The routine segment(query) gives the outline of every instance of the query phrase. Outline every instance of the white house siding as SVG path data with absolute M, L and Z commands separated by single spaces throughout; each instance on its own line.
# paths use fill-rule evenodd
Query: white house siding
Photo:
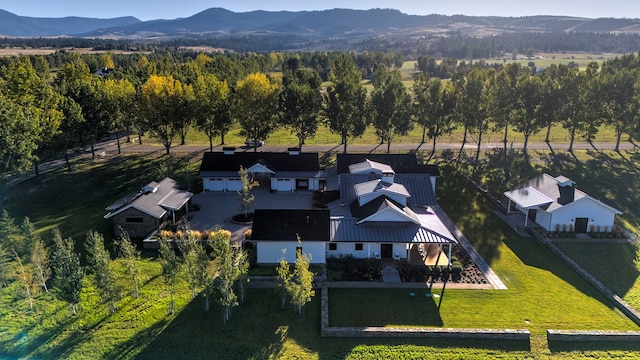
M 561 230 L 564 223 L 569 230 L 569 225 L 574 225 L 576 218 L 590 218 L 586 230 L 591 232 L 591 226 L 594 225 L 594 231 L 597 231 L 597 227 L 600 226 L 600 231 L 604 231 L 605 225 L 610 231 L 614 223 L 615 213 L 607 207 L 603 206 L 594 200 L 589 198 L 584 198 L 555 210 L 552 215 L 550 226 L 547 230 L 552 231 L 556 231 L 556 224 L 559 224 Z
M 283 255 L 283 249 L 286 249 L 284 256 L 289 263 L 295 263 L 296 259 L 296 249 L 298 246 L 298 242 L 288 241 L 256 241 L 257 251 L 257 264 L 275 264 L 279 263 Z M 308 241 L 301 244 L 303 253 L 311 256 L 311 264 L 322 264 L 326 262 L 326 243 L 321 241 L 314 242 Z
M 552 214 L 548 213 L 543 210 L 538 209 L 536 213 L 536 217 L 535 222 L 544 228 L 548 230 L 551 226 Z

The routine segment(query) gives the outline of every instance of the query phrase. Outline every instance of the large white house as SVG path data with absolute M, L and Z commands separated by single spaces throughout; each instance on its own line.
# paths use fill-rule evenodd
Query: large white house
M 620 211 L 590 196 L 575 187 L 575 182 L 564 176 L 554 177 L 545 173 L 535 178 L 527 181 L 515 189 L 504 193 L 508 200 L 508 213 L 514 208 L 525 215 L 525 227 L 531 220 L 548 231 L 567 230 L 573 228 L 576 233 L 611 230 L 614 224 L 615 214 L 621 214 Z
M 442 258 L 449 259 L 451 254 L 451 246 L 458 242 L 432 209 L 436 204 L 430 173 L 417 171 L 398 175 L 390 165 L 367 159 L 342 167 L 350 172 L 339 174 L 340 198 L 329 205 L 329 210 L 255 210 L 252 238 L 257 247 L 257 262 L 261 264 L 271 264 L 279 262 L 283 255 L 289 261 L 294 261 L 296 252 L 301 246 L 303 253 L 310 254 L 312 263 L 324 263 L 328 257 L 352 256 L 356 258 L 407 259 L 412 252 L 421 254 L 435 248 L 437 253 L 442 252 L 445 245 L 449 255 L 443 254 Z M 406 163 L 410 157 L 400 155 Z M 301 243 L 296 242 L 299 235 Z M 413 162 L 418 163 L 414 155 Z

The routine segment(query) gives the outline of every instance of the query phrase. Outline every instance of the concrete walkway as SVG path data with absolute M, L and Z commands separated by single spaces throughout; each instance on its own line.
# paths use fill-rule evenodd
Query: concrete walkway
M 475 249 L 461 231 L 442 209 L 438 206 L 432 206 L 433 209 L 451 233 L 455 236 L 459 243 L 471 258 L 479 269 L 485 276 L 488 282 L 492 285 L 494 289 L 506 290 L 507 288 L 497 275 Z
M 381 271 L 382 278 L 383 282 L 388 283 L 396 283 L 401 282 L 401 281 L 398 270 L 394 267 L 389 266 L 385 266 Z

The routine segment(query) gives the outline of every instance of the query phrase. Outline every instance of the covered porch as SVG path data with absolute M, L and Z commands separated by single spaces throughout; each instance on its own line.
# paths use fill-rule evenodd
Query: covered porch
M 535 222 L 535 217 L 538 209 L 544 208 L 554 201 L 550 198 L 534 188 L 530 186 L 528 187 L 514 190 L 503 193 L 508 199 L 507 215 L 511 214 L 512 204 L 515 204 L 515 208 L 524 215 L 524 227 L 526 228 L 530 221 Z

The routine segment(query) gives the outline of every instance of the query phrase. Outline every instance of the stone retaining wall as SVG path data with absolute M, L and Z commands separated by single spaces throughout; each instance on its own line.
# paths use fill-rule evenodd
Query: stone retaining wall
M 624 331 L 599 331 L 555 330 L 547 330 L 547 339 L 549 343 L 553 341 L 576 341 L 580 342 L 603 341 L 611 341 L 640 342 L 640 332 Z
M 443 328 L 398 328 L 376 327 L 329 327 L 328 286 L 323 286 L 321 290 L 321 336 L 326 337 L 382 337 L 387 338 L 400 337 L 423 338 L 444 338 L 467 339 L 492 339 L 524 341 L 530 341 L 530 332 L 526 330 L 502 329 L 465 329 Z

